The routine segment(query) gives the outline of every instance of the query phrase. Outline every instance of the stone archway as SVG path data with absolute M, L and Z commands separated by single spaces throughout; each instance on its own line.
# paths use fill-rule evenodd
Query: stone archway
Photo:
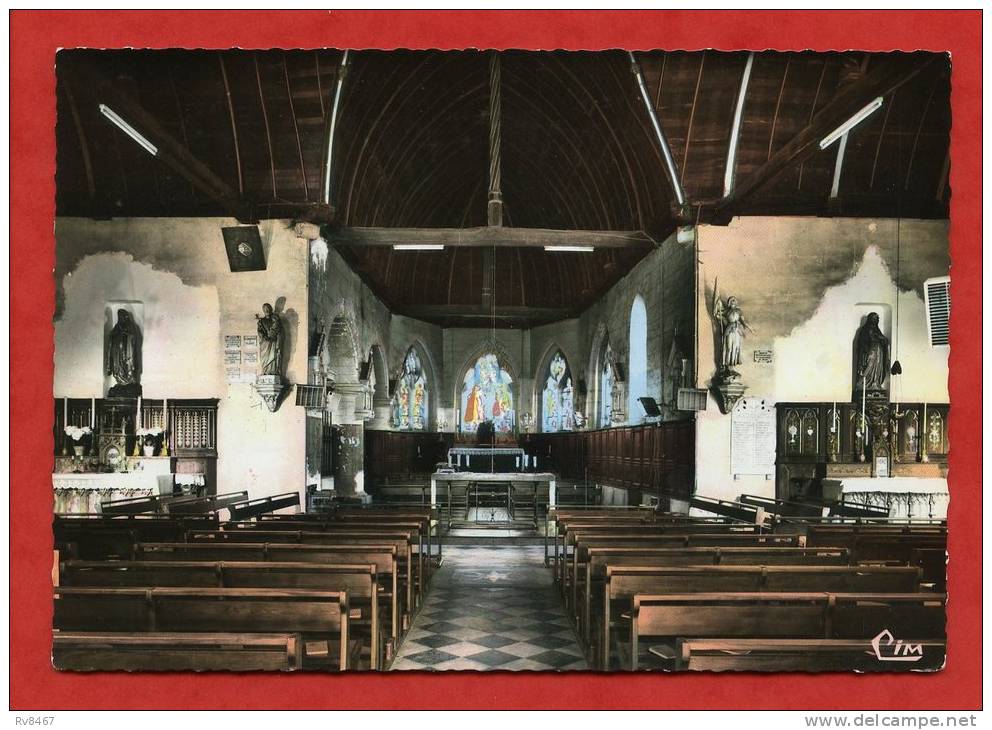
M 344 315 L 338 315 L 332 320 L 327 333 L 326 350 L 328 367 L 334 378 L 334 386 L 330 401 L 331 418 L 330 429 L 330 443 L 335 492 L 340 496 L 351 496 L 364 494 L 364 411 L 366 407 L 366 389 L 359 379 L 359 362 L 357 342 L 354 329 Z

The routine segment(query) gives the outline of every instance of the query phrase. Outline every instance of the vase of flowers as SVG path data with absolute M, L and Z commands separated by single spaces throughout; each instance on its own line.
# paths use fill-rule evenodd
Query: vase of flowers
M 160 428 L 150 428 L 137 428 L 136 435 L 142 448 L 145 457 L 152 457 L 160 447 L 164 431 Z
M 87 443 L 91 440 L 92 429 L 87 426 L 80 427 L 78 426 L 65 426 L 64 431 L 71 443 L 75 457 L 82 458 L 87 450 Z

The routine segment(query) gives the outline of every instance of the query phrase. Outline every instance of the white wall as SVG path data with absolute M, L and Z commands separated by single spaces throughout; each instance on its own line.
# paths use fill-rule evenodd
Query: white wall
M 237 224 L 229 219 L 118 219 L 106 221 L 60 217 L 56 226 L 56 283 L 59 296 L 55 326 L 55 397 L 103 397 L 105 393 L 102 370 L 104 313 L 107 301 L 130 300 L 144 303 L 143 394 L 151 398 L 220 398 L 218 417 L 218 491 L 247 489 L 251 498 L 304 489 L 304 412 L 295 406 L 292 391 L 275 414 L 270 413 L 249 383 L 226 384 L 222 359 L 224 334 L 254 334 L 255 317 L 264 302 L 271 302 L 283 316 L 287 333 L 284 349 L 285 372 L 290 383 L 306 381 L 307 259 L 306 242 L 295 238 L 285 221 L 265 221 L 260 225 L 267 263 L 266 271 L 230 273 L 220 227 Z
M 746 333 L 742 351 L 741 380 L 748 388 L 746 395 L 777 402 L 852 402 L 853 342 L 862 317 L 868 310 L 882 313 L 882 328 L 905 371 L 892 386 L 891 399 L 907 402 L 947 402 L 948 349 L 928 346 L 922 283 L 926 278 L 949 274 L 947 221 L 913 221 L 759 217 L 735 219 L 729 227 L 703 226 L 699 227 L 700 270 L 698 387 L 708 388 L 716 369 L 717 348 L 711 316 L 714 287 L 721 298 L 738 296 L 744 317 L 754 331 Z M 756 475 L 735 478 L 731 471 L 731 416 L 722 414 L 710 391 L 706 411 L 697 414 L 696 459 L 696 492 L 706 496 L 732 500 L 743 493 L 775 496 L 775 480 Z M 772 349 L 773 363 L 754 363 L 754 349 Z M 898 244 L 900 287 L 896 287 L 896 254 Z M 894 331 L 898 295 L 898 331 Z

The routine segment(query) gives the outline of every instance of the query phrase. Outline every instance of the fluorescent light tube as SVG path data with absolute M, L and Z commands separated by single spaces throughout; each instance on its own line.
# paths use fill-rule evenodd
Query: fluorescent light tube
M 158 151 L 157 147 L 106 105 L 100 103 L 99 110 L 104 116 L 135 141 L 143 148 L 152 155 L 156 156 Z
M 574 245 L 550 245 L 543 248 L 547 252 L 592 252 L 596 249 L 592 246 Z
M 438 244 L 394 244 L 392 249 L 399 251 L 438 251 L 444 249 L 444 245 Z
M 825 137 L 820 141 L 819 146 L 821 150 L 829 146 L 862 121 L 882 107 L 883 103 L 883 97 L 877 97 Z

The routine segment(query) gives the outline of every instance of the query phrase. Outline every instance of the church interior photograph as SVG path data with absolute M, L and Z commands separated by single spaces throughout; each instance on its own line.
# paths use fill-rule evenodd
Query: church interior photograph
M 57 52 L 54 383 L 54 465 L 52 665 L 62 671 L 785 671 L 941 671 L 946 653 L 949 372 L 951 59 L 934 52 L 343 50 L 67 50 Z

